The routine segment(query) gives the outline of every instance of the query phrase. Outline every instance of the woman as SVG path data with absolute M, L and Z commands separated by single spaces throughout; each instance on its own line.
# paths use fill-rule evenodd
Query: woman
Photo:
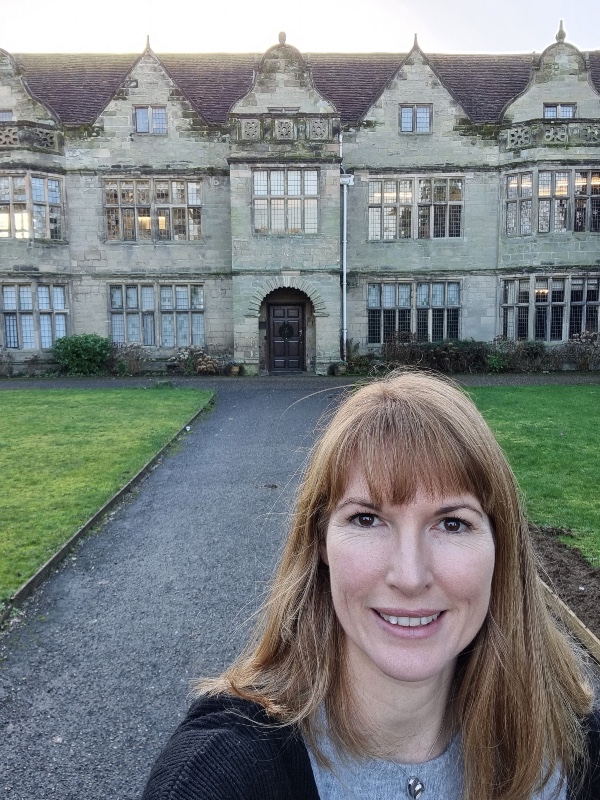
M 314 800 L 412 798 L 427 800 L 600 799 L 599 718 L 591 714 L 591 694 L 576 653 L 547 611 L 514 478 L 499 445 L 471 401 L 447 380 L 408 371 L 365 386 L 344 401 L 316 445 L 300 488 L 290 533 L 260 625 L 244 653 L 220 678 L 200 684 L 198 699 L 154 766 L 143 800 L 282 799 Z

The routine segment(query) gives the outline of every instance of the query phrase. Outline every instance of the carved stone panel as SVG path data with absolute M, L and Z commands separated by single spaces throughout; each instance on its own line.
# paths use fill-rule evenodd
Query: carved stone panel
M 329 126 L 327 120 L 315 119 L 311 119 L 309 126 L 309 138 L 315 140 L 324 140 L 329 138 Z
M 285 140 L 290 140 L 294 138 L 294 126 L 291 119 L 276 119 L 274 129 L 276 139 Z
M 260 140 L 260 121 L 257 119 L 244 119 L 242 122 L 242 140 Z
M 566 125 L 562 125 L 560 126 L 545 126 L 544 131 L 544 141 L 548 143 L 566 143 L 568 140 L 568 129 Z
M 0 129 L 0 146 L 15 146 L 19 144 L 18 129 L 15 127 L 4 127 Z
M 580 134 L 583 141 L 592 144 L 600 143 L 600 124 L 586 124 L 581 126 Z
M 507 142 L 508 149 L 519 148 L 530 145 L 532 140 L 531 134 L 531 130 L 529 126 L 519 126 L 511 129 L 508 131 Z

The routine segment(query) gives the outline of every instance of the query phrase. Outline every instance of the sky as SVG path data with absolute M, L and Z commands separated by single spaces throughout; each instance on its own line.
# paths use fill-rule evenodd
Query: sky
M 304 52 L 406 52 L 412 45 L 415 33 L 424 52 L 469 53 L 538 53 L 554 42 L 560 19 L 564 20 L 567 39 L 581 50 L 600 50 L 600 0 L 413 0 L 237 0 L 78 0 L 0 0 L 0 47 L 12 53 L 109 52 L 140 53 L 144 48 L 147 34 L 154 52 L 262 52 L 277 42 L 280 30 L 287 33 L 287 42 Z

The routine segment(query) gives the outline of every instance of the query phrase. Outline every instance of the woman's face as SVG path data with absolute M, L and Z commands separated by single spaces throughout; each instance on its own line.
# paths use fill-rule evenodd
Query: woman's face
M 420 490 L 410 502 L 402 506 L 385 504 L 377 508 L 372 502 L 361 466 L 355 466 L 345 492 L 331 516 L 320 555 L 328 566 L 334 607 L 345 633 L 351 674 L 366 686 L 384 677 L 404 682 L 427 681 L 438 677 L 450 680 L 458 655 L 474 638 L 481 627 L 488 611 L 495 556 L 494 540 L 490 522 L 476 497 L 469 494 L 431 496 Z

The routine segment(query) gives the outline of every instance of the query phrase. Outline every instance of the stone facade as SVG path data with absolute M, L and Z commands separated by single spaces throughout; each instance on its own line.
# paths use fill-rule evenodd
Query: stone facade
M 0 349 L 21 362 L 34 355 L 49 359 L 53 342 L 66 333 L 95 332 L 119 342 L 142 344 L 159 363 L 181 346 L 202 345 L 211 353 L 243 360 L 248 372 L 301 369 L 322 373 L 341 356 L 343 207 L 340 175 L 354 176 L 347 190 L 347 332 L 362 351 L 378 351 L 386 337 L 398 331 L 425 339 L 498 337 L 562 341 L 583 330 L 598 331 L 600 256 L 600 51 L 583 54 L 566 41 L 561 27 L 556 41 L 539 56 L 427 56 L 416 43 L 408 54 L 399 56 L 303 55 L 281 38 L 264 56 L 157 56 L 148 46 L 139 57 L 115 56 L 65 57 L 0 55 Z

